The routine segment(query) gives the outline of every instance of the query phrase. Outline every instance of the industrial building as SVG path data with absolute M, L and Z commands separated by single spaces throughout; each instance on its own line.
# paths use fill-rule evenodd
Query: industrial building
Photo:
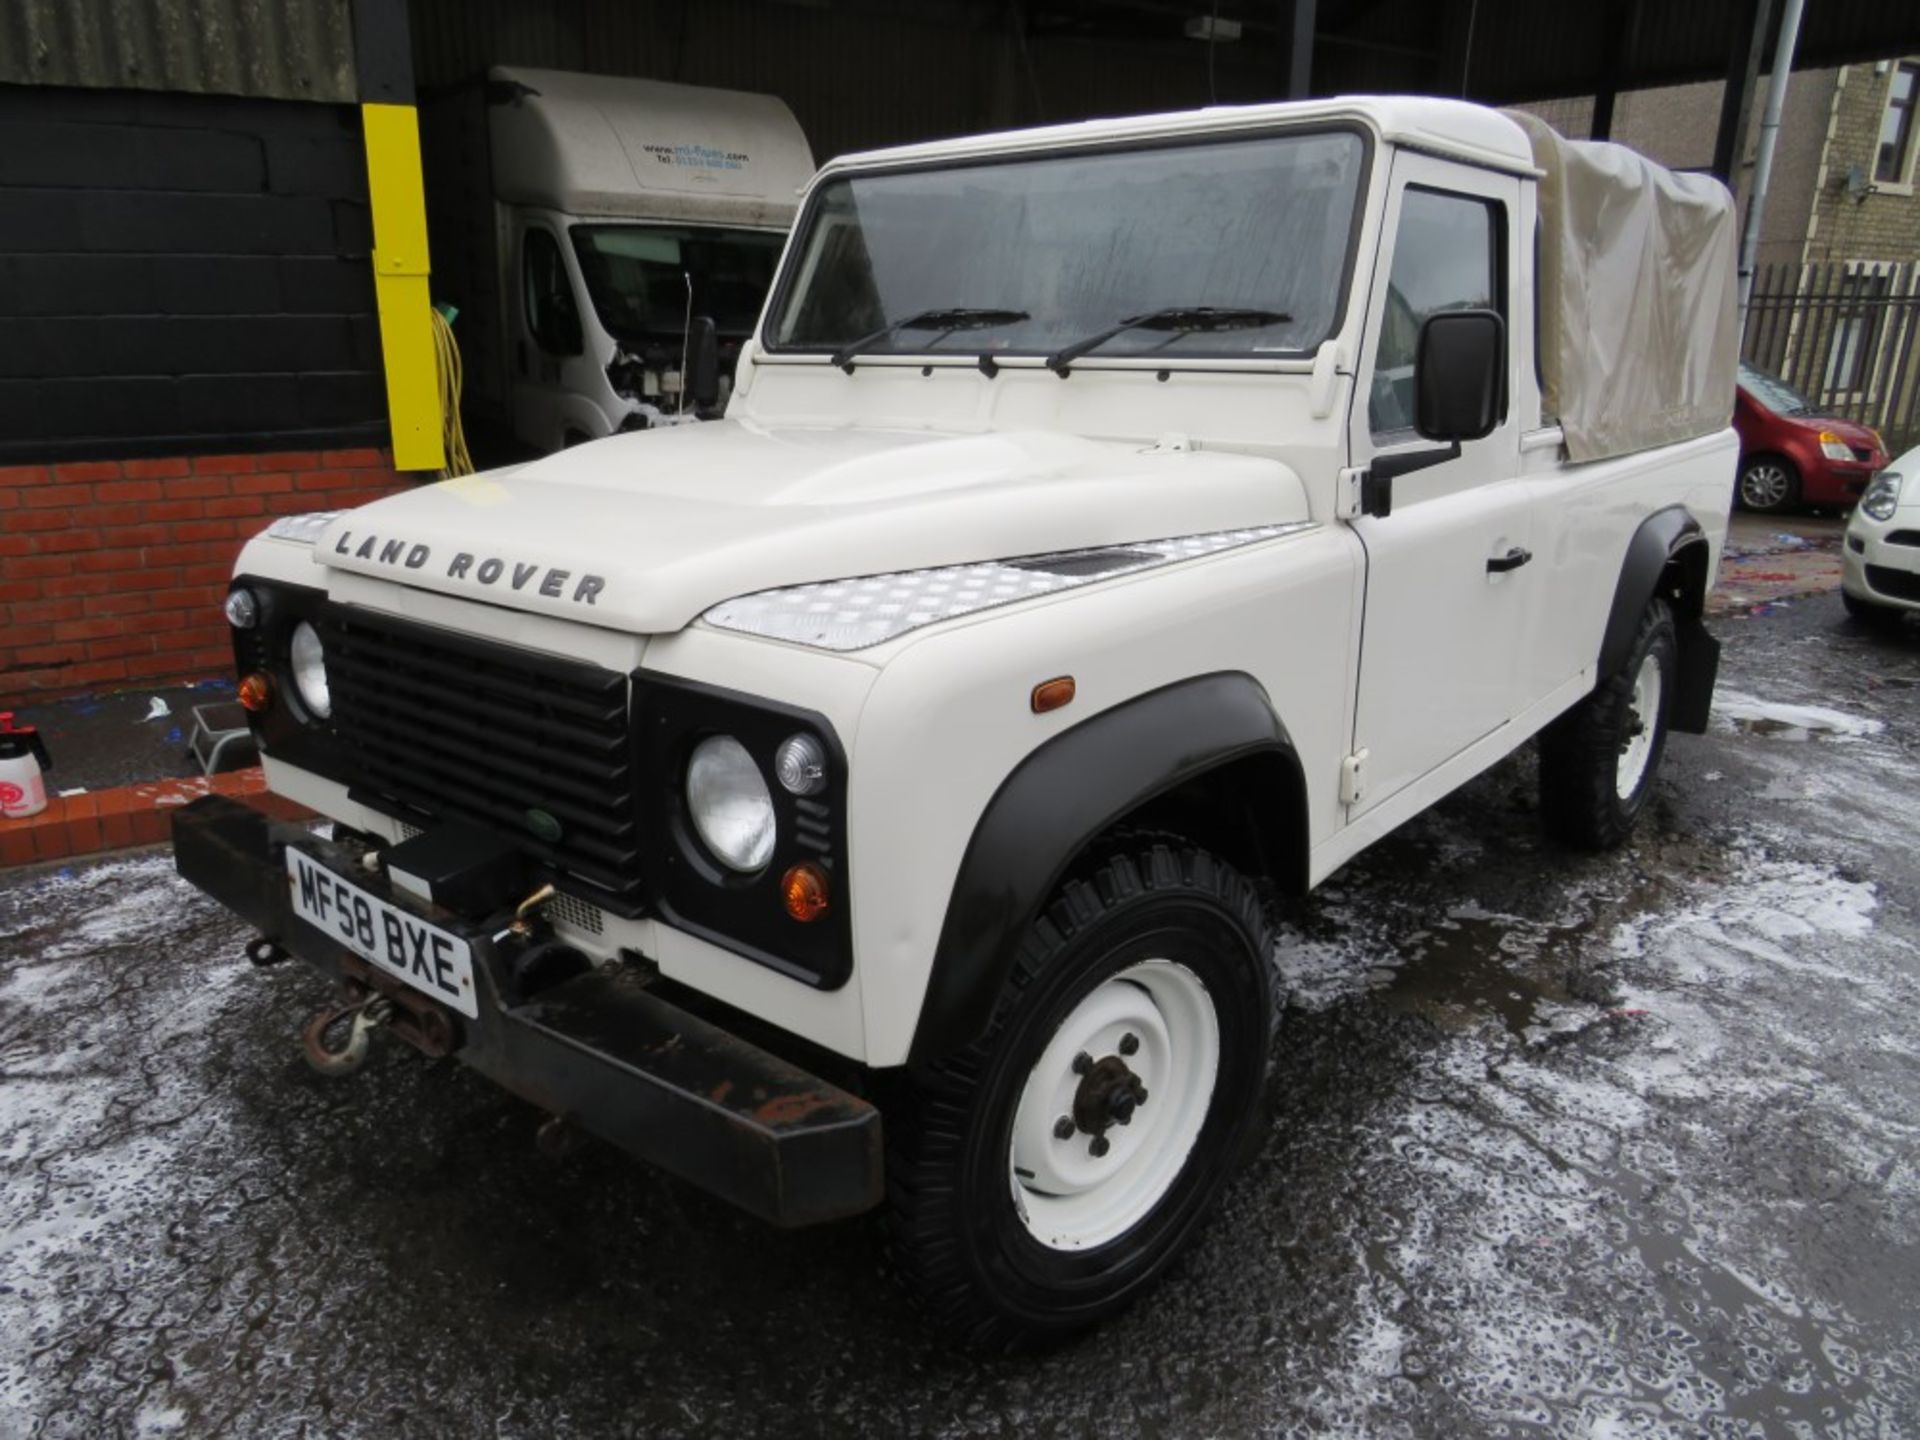
M 1610 135 L 1623 97 L 1660 86 L 1718 81 L 1703 163 L 1740 188 L 1784 0 L 1611 0 L 1576 8 L 1513 0 L 1271 0 L 1216 4 L 1154 0 L 705 0 L 4 0 L 0 23 L 0 696 L 51 696 L 222 673 L 230 660 L 217 604 L 238 543 L 276 515 L 354 505 L 439 474 L 447 461 L 431 307 L 438 295 L 417 106 L 504 63 L 633 76 L 774 94 L 796 115 L 816 156 L 949 134 L 1089 117 L 1352 91 L 1415 91 L 1505 104 L 1587 96 L 1586 132 Z M 1920 51 L 1920 13 L 1898 0 L 1810 0 L 1797 38 L 1794 67 L 1846 75 L 1854 100 L 1912 70 L 1875 63 Z M 1913 189 L 1910 126 L 1893 161 L 1863 155 L 1870 194 L 1831 200 L 1835 224 L 1882 212 Z M 1890 99 L 1862 100 L 1872 146 Z

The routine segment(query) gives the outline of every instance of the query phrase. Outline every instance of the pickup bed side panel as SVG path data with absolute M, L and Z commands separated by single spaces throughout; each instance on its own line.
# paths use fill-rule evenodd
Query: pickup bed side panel
M 1116 706 L 1198 676 L 1243 672 L 1270 697 L 1303 767 L 1311 842 L 1322 842 L 1341 822 L 1338 791 L 1360 580 L 1358 545 L 1344 526 L 1327 526 L 1273 541 L 928 632 L 891 657 L 871 691 L 851 750 L 850 871 L 857 881 L 854 939 L 871 1065 L 897 1065 L 907 1061 L 964 855 L 993 796 L 1026 758 L 1049 740 Z M 1076 678 L 1076 699 L 1048 715 L 1031 713 L 1032 687 L 1062 674 Z
M 1706 575 L 1714 575 L 1724 544 L 1739 444 L 1731 428 L 1717 434 L 1629 456 L 1575 466 L 1541 454 L 1528 469 L 1536 516 L 1536 564 L 1545 564 L 1554 601 L 1537 614 L 1525 657 L 1524 694 L 1535 697 L 1551 694 L 1577 676 L 1584 676 L 1588 689 L 1599 677 L 1608 628 L 1635 536 L 1649 516 L 1676 509 L 1698 526 L 1708 550 Z

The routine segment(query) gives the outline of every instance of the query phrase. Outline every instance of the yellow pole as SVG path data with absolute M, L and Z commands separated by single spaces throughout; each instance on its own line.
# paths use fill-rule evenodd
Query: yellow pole
M 361 105 L 374 238 L 373 264 L 395 469 L 436 470 L 444 467 L 443 425 L 429 286 L 430 269 L 417 115 L 414 106 L 370 103 Z

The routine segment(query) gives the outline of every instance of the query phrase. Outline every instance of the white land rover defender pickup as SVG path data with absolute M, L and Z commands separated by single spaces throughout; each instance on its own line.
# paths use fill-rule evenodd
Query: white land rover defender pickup
M 1701 613 L 1722 543 L 1735 463 L 1733 215 L 1722 187 L 1463 102 L 1365 97 L 1115 120 L 930 144 L 835 160 L 813 180 L 723 421 L 612 438 L 523 466 L 430 486 L 353 511 L 281 521 L 243 549 L 227 609 L 271 788 L 333 821 L 330 838 L 215 796 L 184 809 L 174 826 L 180 871 L 258 928 L 257 962 L 297 955 L 340 978 L 342 999 L 308 1026 L 310 1058 L 345 1070 L 380 1030 L 462 1060 L 549 1112 L 781 1225 L 884 1209 L 894 1266 L 939 1318 L 989 1346 L 1047 1342 L 1097 1321 L 1144 1292 L 1197 1230 L 1258 1125 L 1278 1006 L 1267 901 L 1306 891 L 1380 836 L 1536 736 L 1548 828 L 1576 846 L 1619 842 L 1645 804 L 1668 732 L 1705 726 L 1718 655 Z

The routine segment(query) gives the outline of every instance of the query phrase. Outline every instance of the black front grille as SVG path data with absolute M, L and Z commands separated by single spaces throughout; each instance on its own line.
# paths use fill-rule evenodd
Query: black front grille
M 642 898 L 626 674 L 335 605 L 322 619 L 335 730 L 345 747 L 353 798 L 421 826 L 439 819 L 461 819 L 506 834 L 563 890 L 627 915 L 640 913 Z M 544 840 L 530 828 L 530 811 L 558 821 L 559 839 Z
M 1920 531 L 1908 530 L 1890 532 L 1885 538 L 1886 543 L 1896 545 L 1915 547 L 1920 547 Z
M 1911 602 L 1920 603 L 1920 574 L 1881 566 L 1867 565 L 1865 571 L 1867 583 L 1875 591 L 1883 595 Z

